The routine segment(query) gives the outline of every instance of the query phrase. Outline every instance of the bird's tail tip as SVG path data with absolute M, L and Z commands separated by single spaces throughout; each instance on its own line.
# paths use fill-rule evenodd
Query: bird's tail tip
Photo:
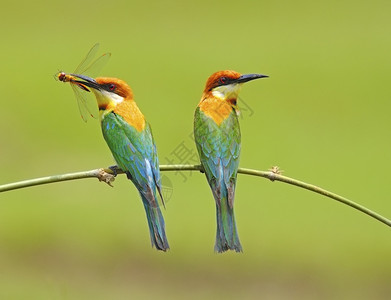
M 217 253 L 223 253 L 230 250 L 233 251 L 235 251 L 237 253 L 243 253 L 243 249 L 239 241 L 238 240 L 232 243 L 228 243 L 227 240 L 224 241 L 220 239 L 221 240 L 216 239 L 216 242 L 214 250 Z
M 150 234 L 151 242 L 152 246 L 159 250 L 166 252 L 170 247 L 166 236 L 165 229 L 165 223 L 161 211 L 159 207 L 152 207 L 144 202 L 144 205 L 147 217 Z
M 152 247 L 154 247 L 158 250 L 165 252 L 167 252 L 170 248 L 164 231 L 163 230 L 163 234 L 156 234 L 156 231 L 154 234 L 154 238 L 151 237 Z
M 169 250 L 170 250 L 170 248 L 168 244 L 168 243 L 163 244 L 159 244 L 155 242 L 153 242 L 152 245 L 153 248 L 154 246 L 157 250 L 161 251 L 166 252 Z
M 220 205 L 216 205 L 217 227 L 215 249 L 216 252 L 221 253 L 230 250 L 237 252 L 242 252 L 243 250 L 240 242 L 239 237 L 236 226 L 233 208 L 229 204 L 227 198 L 222 198 L 220 201 Z

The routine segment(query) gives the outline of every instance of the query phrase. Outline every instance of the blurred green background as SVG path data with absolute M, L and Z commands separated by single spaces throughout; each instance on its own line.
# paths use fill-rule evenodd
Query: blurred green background
M 2 33 L 0 52 L 2 57 L 0 80 L 1 102 L 0 183 L 109 166 L 113 161 L 95 119 L 86 124 L 81 120 L 71 87 L 52 79 L 57 70 L 72 72 L 94 43 L 101 42 L 100 53 L 112 52 L 112 58 L 100 75 L 120 77 L 131 85 L 140 108 L 152 125 L 161 163 L 186 163 L 188 159 L 179 160 L 174 154 L 179 145 L 185 145 L 192 154 L 196 150 L 191 138 L 193 114 L 208 76 L 217 70 L 232 69 L 242 73 L 264 73 L 271 77 L 244 85 L 240 97 L 245 104 L 241 119 L 242 139 L 241 166 L 265 170 L 277 164 L 289 176 L 315 184 L 345 196 L 391 218 L 389 171 L 391 167 L 390 138 L 391 1 L 195 1 L 191 2 L 72 1 L 14 1 L 3 4 L 0 14 Z M 93 179 L 54 184 L 2 193 L 0 199 L 0 299 L 100 299 L 163 298 L 364 299 L 391 299 L 391 235 L 388 227 L 346 206 L 299 188 L 250 176 L 239 175 L 235 206 L 237 222 L 244 253 L 214 254 L 213 249 L 216 229 L 214 200 L 202 173 L 165 173 L 165 179 L 174 189 L 164 213 L 171 249 L 167 254 L 151 249 L 145 215 L 136 188 L 122 176 L 117 178 L 114 189 Z

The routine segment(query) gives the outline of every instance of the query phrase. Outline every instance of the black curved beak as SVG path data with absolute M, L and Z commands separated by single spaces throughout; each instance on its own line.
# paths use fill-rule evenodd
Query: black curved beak
M 82 80 L 76 80 L 75 82 L 86 86 L 94 89 L 99 90 L 100 89 L 100 85 L 92 78 L 84 75 L 76 74 L 69 74 L 80 79 Z
M 239 77 L 239 78 L 234 81 L 237 83 L 244 83 L 253 80 L 262 78 L 266 78 L 270 76 L 259 74 L 246 74 Z

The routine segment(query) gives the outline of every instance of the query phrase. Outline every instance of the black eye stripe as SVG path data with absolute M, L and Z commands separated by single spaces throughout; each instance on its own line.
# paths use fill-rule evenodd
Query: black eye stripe
M 110 92 L 115 92 L 116 88 L 116 85 L 112 83 L 109 83 L 104 85 L 104 89 Z
M 223 77 L 220 77 L 216 80 L 215 80 L 213 84 L 209 90 L 211 90 L 217 87 L 221 86 L 228 85 L 234 82 L 235 80 L 225 76 L 221 76 Z
M 218 80 L 217 86 L 218 85 L 225 85 L 230 84 L 230 80 L 231 82 L 230 78 L 223 76 L 225 77 L 220 77 Z

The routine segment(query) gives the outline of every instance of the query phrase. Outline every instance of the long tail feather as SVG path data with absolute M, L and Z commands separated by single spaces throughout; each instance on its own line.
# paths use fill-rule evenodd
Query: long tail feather
M 165 251 L 169 249 L 169 245 L 167 239 L 165 231 L 165 223 L 159 206 L 153 207 L 148 204 L 148 200 L 142 195 L 144 207 L 146 212 L 150 234 L 152 246 L 156 247 L 159 250 Z
M 226 193 L 225 194 L 216 204 L 217 230 L 215 247 L 215 251 L 220 253 L 229 250 L 233 250 L 237 252 L 242 252 L 242 248 L 237 231 L 236 225 L 233 208 L 230 207 Z

